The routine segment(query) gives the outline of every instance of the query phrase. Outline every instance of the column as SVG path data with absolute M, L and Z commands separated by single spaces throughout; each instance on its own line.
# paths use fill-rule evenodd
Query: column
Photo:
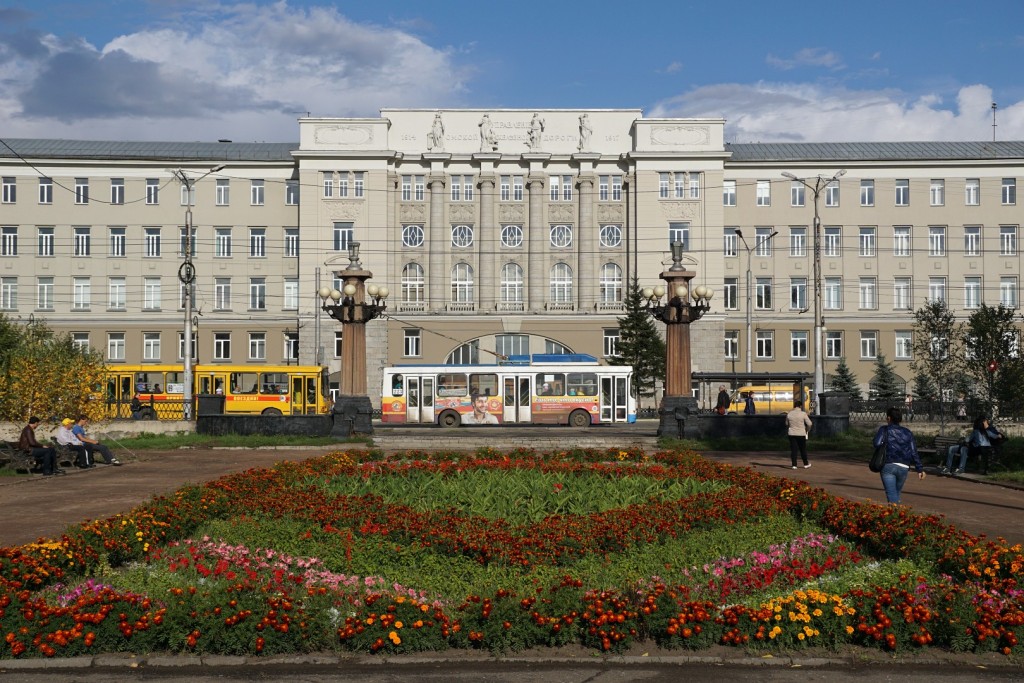
M 478 266 L 476 279 L 480 311 L 489 312 L 495 310 L 496 296 L 499 276 L 498 271 L 498 228 L 495 214 L 496 206 L 495 195 L 497 178 L 493 175 L 481 175 L 480 180 L 480 217 L 477 229 L 477 240 Z
M 428 289 L 428 306 L 431 311 L 444 310 L 445 304 L 449 301 L 448 286 L 450 282 L 450 273 L 446 265 L 447 261 L 446 256 L 450 249 L 451 240 L 450 229 L 444 222 L 444 213 L 446 186 L 446 176 L 433 174 L 428 177 L 428 187 L 430 194 L 428 271 L 427 275 Z
M 524 269 L 527 282 L 528 310 L 532 312 L 542 312 L 547 299 L 548 277 L 547 261 L 544 257 L 546 250 L 545 246 L 548 242 L 548 229 L 543 223 L 545 179 L 542 175 L 530 175 L 527 180 L 527 188 L 529 200 L 528 213 L 528 224 L 526 231 L 528 258 Z
M 576 227 L 577 263 L 575 283 L 577 306 L 577 311 L 584 311 L 586 306 L 591 305 L 597 300 L 599 263 L 600 259 L 596 242 L 597 229 L 594 223 L 594 189 L 595 179 L 592 174 L 579 176 L 579 221 Z

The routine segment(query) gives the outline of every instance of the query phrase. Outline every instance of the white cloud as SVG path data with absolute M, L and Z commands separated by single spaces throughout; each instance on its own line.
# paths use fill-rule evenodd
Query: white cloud
M 652 117 L 714 116 L 726 118 L 726 139 L 732 142 L 938 141 L 991 140 L 991 120 L 992 89 L 984 85 L 965 86 L 958 91 L 954 107 L 932 92 L 913 97 L 898 91 L 859 91 L 813 84 L 777 83 L 738 84 L 734 83 L 695 88 L 689 92 L 657 103 L 647 114 Z M 1017 102 L 997 110 L 997 140 L 1024 139 L 1024 103 Z
M 822 67 L 834 70 L 844 68 L 843 61 L 837 53 L 821 48 L 803 48 L 789 58 L 780 57 L 770 54 L 766 57 L 766 63 L 779 69 L 786 70 L 807 66 Z

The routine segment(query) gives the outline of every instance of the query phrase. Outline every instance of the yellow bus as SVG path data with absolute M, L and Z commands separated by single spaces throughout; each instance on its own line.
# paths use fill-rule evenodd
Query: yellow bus
M 193 395 L 223 395 L 225 414 L 298 415 L 327 413 L 331 407 L 327 394 L 326 369 L 318 366 L 276 365 L 197 365 L 193 369 Z M 107 418 L 132 418 L 131 403 L 137 395 L 142 406 L 137 419 L 183 419 L 184 370 L 182 365 L 107 365 L 106 382 Z

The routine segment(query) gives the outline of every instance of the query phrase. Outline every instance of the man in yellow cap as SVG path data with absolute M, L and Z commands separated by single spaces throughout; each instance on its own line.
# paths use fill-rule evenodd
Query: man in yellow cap
M 83 443 L 72 433 L 71 428 L 76 422 L 70 418 L 64 418 L 56 431 L 55 438 L 57 443 L 68 448 L 76 453 L 76 465 L 80 468 L 87 468 L 94 467 L 90 454 Z

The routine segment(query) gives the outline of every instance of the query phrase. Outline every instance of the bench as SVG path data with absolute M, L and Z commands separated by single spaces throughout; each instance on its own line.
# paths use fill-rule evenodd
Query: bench
M 958 433 L 954 433 L 945 435 L 939 434 L 934 441 L 934 446 L 930 447 L 919 447 L 918 451 L 923 460 L 926 456 L 935 459 L 940 467 L 944 465 L 947 455 L 950 446 L 959 445 L 966 443 L 965 437 Z
M 19 449 L 17 443 L 4 441 L 0 441 L 0 462 L 4 466 L 13 469 L 16 473 L 23 474 L 37 473 L 41 472 L 35 460 L 25 451 Z
M 68 447 L 57 442 L 56 438 L 51 438 L 51 443 L 56 450 L 56 458 L 57 466 L 64 468 L 69 468 L 73 466 L 77 459 L 77 453 Z

